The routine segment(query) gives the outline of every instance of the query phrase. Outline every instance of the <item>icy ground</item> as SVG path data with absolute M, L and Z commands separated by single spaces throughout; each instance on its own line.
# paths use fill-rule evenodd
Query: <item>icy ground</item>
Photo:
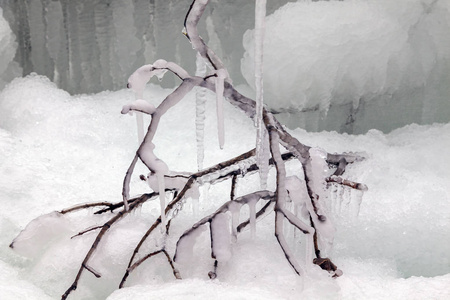
M 239 236 L 230 261 L 219 267 L 217 280 L 209 280 L 207 274 L 212 267 L 207 236 L 199 236 L 192 263 L 179 266 L 183 281 L 175 281 L 163 257 L 157 257 L 141 266 L 128 280 L 125 289 L 115 291 L 135 244 L 158 214 L 157 200 L 144 205 L 140 212 L 126 218 L 110 231 L 98 250 L 93 267 L 103 275 L 99 280 L 86 271 L 72 299 L 328 299 L 450 299 L 450 155 L 450 124 L 436 124 L 426 126 L 410 125 L 387 134 L 372 130 L 363 135 L 350 135 L 333 132 L 309 133 L 301 129 L 292 132 L 301 142 L 333 152 L 352 151 L 365 153 L 367 160 L 349 167 L 346 178 L 363 182 L 370 188 L 363 198 L 358 219 L 353 216 L 354 197 L 346 191 L 340 191 L 348 202 L 331 204 L 338 235 L 331 256 L 345 275 L 333 280 L 325 272 L 312 268 L 305 277 L 297 277 L 286 261 L 273 235 L 273 216 L 269 215 L 258 223 L 255 240 L 247 230 Z M 105 221 L 105 217 L 90 218 L 91 210 L 64 217 L 47 216 L 39 223 L 33 236 L 17 245 L 17 253 L 8 247 L 13 238 L 35 217 L 79 203 L 98 201 L 120 202 L 123 176 L 136 150 L 137 139 L 134 116 L 120 115 L 122 105 L 135 99 L 130 90 L 74 96 L 58 89 L 47 78 L 34 75 L 13 80 L 0 94 L 0 259 L 0 299 L 57 299 L 70 285 L 95 233 L 69 239 L 80 230 Z M 195 92 L 165 115 L 155 139 L 156 152 L 174 171 L 192 171 L 196 170 L 195 113 Z M 253 122 L 227 104 L 225 110 L 226 141 L 224 150 L 219 150 L 217 139 L 215 113 L 211 113 L 206 118 L 205 167 L 232 157 L 253 147 L 255 131 Z M 189 202 L 179 216 L 179 221 L 173 228 L 179 234 L 223 202 L 229 193 L 229 183 L 225 182 L 204 191 L 195 217 Z M 145 91 L 145 98 L 156 104 L 171 91 L 152 85 Z M 286 234 L 294 251 L 298 252 L 303 244 L 294 241 L 302 235 L 288 230 Z M 258 187 L 256 175 L 254 181 L 239 186 L 238 195 Z M 146 191 L 147 186 L 136 178 L 131 187 L 136 194 Z M 209 95 L 207 111 L 214 112 L 214 95 Z M 137 174 L 145 171 L 141 166 Z

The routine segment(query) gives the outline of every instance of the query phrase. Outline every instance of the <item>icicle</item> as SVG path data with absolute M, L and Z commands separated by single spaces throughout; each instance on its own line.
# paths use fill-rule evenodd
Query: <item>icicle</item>
M 204 130 L 206 103 L 206 88 L 197 87 L 196 94 L 196 129 L 197 151 L 197 158 L 198 170 L 203 170 L 204 150 Z M 197 66 L 196 76 L 200 76 L 202 77 L 206 75 L 206 64 L 204 60 L 199 53 L 197 53 L 196 68 Z
M 228 261 L 231 257 L 231 239 L 229 227 L 229 220 L 228 215 L 224 213 L 220 213 L 214 217 L 210 224 L 211 233 L 211 237 L 212 257 L 220 262 L 224 262 Z
M 267 130 L 261 125 L 260 131 L 257 133 L 262 135 L 261 136 L 257 144 L 259 147 L 256 154 L 257 156 L 257 164 L 259 169 L 260 185 L 261 189 L 267 189 L 267 182 L 269 170 L 269 160 L 270 156 L 269 141 Z
M 173 258 L 176 262 L 184 265 L 188 265 L 193 263 L 194 255 L 194 248 L 197 238 L 208 228 L 205 226 L 200 226 L 188 234 L 181 237 L 177 244 L 175 257 Z
M 252 238 L 255 238 L 256 234 L 256 205 L 257 199 L 251 199 L 248 203 L 250 215 L 249 219 L 250 221 L 251 234 Z
M 240 211 L 241 205 L 234 202 L 232 202 L 229 207 L 229 211 L 231 212 L 232 220 L 232 225 L 231 223 L 233 241 L 234 243 L 237 239 L 237 227 L 239 224 Z
M 158 180 L 158 189 L 160 201 L 161 222 L 161 232 L 164 232 L 165 230 L 166 223 L 165 208 L 165 185 L 164 174 L 159 172 L 157 173 L 156 173 Z
M 305 236 L 306 240 L 305 247 L 306 247 L 305 256 L 305 263 L 306 269 L 310 269 L 308 268 L 312 265 L 313 259 L 314 240 L 313 242 L 314 228 L 309 229 L 313 231 L 313 232 L 311 232 Z
M 358 216 L 360 211 L 360 207 L 362 202 L 363 194 L 364 196 L 364 191 L 356 190 L 352 190 L 351 195 L 352 199 L 351 200 L 351 209 L 353 218 L 356 219 Z
M 266 0 L 256 0 L 255 7 L 255 59 L 254 63 L 255 73 L 256 103 L 256 111 L 255 126 L 257 127 L 256 148 L 257 163 L 259 168 L 260 182 L 261 188 L 265 189 L 267 183 L 268 161 L 268 145 L 266 150 L 265 139 L 268 139 L 268 135 L 265 129 L 262 118 L 263 104 L 263 46 L 265 26 L 266 4 Z
M 223 149 L 224 145 L 224 127 L 223 104 L 224 82 L 224 81 L 227 77 L 227 73 L 225 69 L 221 69 L 217 70 L 217 76 L 215 82 L 216 96 L 217 104 L 216 104 L 218 128 L 218 133 L 219 143 L 220 149 Z
M 192 198 L 192 205 L 193 217 L 196 218 L 199 214 L 199 198 L 195 197 L 196 198 Z

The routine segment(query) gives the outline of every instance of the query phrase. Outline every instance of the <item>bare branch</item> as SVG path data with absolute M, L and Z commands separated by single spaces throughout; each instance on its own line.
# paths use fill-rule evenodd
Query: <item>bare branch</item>
M 350 180 L 344 179 L 335 175 L 333 175 L 325 179 L 327 183 L 335 183 L 347 186 L 357 190 L 363 191 L 367 191 L 368 189 L 368 187 L 364 184 L 351 181 Z

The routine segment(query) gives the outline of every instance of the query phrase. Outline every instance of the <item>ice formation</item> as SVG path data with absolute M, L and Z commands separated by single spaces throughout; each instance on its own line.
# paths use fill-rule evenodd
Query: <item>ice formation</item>
M 278 119 L 290 127 L 301 127 L 310 130 L 336 130 L 340 132 L 364 133 L 372 127 L 386 132 L 413 122 L 421 124 L 449 121 L 449 46 L 449 2 L 445 0 L 355 1 L 320 1 L 292 3 L 280 9 L 288 0 L 267 2 L 268 28 L 266 35 L 267 45 L 265 51 L 266 105 L 280 112 Z M 182 65 L 193 75 L 195 71 L 195 52 L 180 32 L 187 7 L 176 0 L 131 0 L 110 4 L 106 1 L 44 1 L 22 2 L 0 0 L 3 15 L 17 38 L 18 46 L 14 60 L 14 76 L 8 70 L 6 83 L 19 72 L 19 63 L 24 75 L 33 72 L 44 75 L 71 93 L 92 92 L 122 88 L 129 74 L 139 66 L 161 57 Z M 235 83 L 244 83 L 244 76 L 250 85 L 254 85 L 253 73 L 252 34 L 248 32 L 244 39 L 246 54 L 241 46 L 244 32 L 253 27 L 254 0 L 237 5 L 211 1 L 210 6 L 214 12 L 200 27 L 203 38 L 220 52 Z M 167 76 L 162 83 L 165 87 L 174 86 L 177 81 L 173 76 Z M 1 41 L 3 46 L 15 52 L 16 45 Z M 11 62 L 13 53 L 0 58 Z M 240 61 L 243 55 L 242 75 Z
M 268 137 L 263 120 L 263 113 L 262 115 L 264 105 L 263 90 L 263 63 L 264 41 L 265 22 L 266 10 L 266 0 L 256 0 L 255 5 L 255 41 L 254 39 L 255 47 L 254 63 L 255 69 L 255 83 L 256 95 L 255 99 L 256 103 L 256 113 L 255 124 L 257 129 L 256 138 L 256 149 L 257 163 L 259 168 L 260 182 L 261 188 L 265 189 L 267 184 L 269 151 L 268 142 Z
M 201 170 L 203 168 L 204 150 L 204 132 L 205 120 L 206 98 L 206 88 L 200 87 L 196 87 L 196 117 L 195 121 L 196 125 L 196 130 L 197 152 L 197 160 L 198 170 Z M 204 60 L 199 53 L 197 53 L 196 62 L 196 76 L 204 77 L 206 74 L 206 64 Z
M 15 77 L 19 76 L 21 71 L 17 63 L 13 62 L 13 59 L 17 48 L 17 44 L 14 33 L 12 32 L 8 23 L 3 17 L 3 11 L 0 6 L 0 75 L 0 90 L 11 80 Z
M 163 232 L 166 223 L 165 206 L 165 199 L 166 195 L 165 188 L 165 176 L 169 174 L 169 169 L 166 163 L 159 158 L 154 153 L 155 145 L 152 143 L 161 118 L 168 110 L 179 102 L 195 85 L 192 80 L 183 82 L 177 90 L 167 97 L 164 100 L 157 108 L 153 108 L 150 104 L 142 104 L 142 101 L 135 101 L 134 104 L 143 109 L 152 112 L 152 118 L 147 132 L 145 136 L 139 137 L 141 142 L 138 151 L 129 168 L 124 179 L 123 192 L 122 192 L 125 210 L 128 210 L 128 204 L 130 177 L 138 158 L 142 161 L 151 172 L 156 176 L 158 183 L 158 190 L 160 199 L 161 229 Z M 139 100 L 142 98 L 142 94 L 146 84 L 154 75 L 160 79 L 169 70 L 179 77 L 182 78 L 188 77 L 186 71 L 174 63 L 160 59 L 151 64 L 140 67 L 129 77 L 127 87 L 134 90 Z M 121 112 L 125 113 L 129 111 L 130 105 L 126 105 Z
M 387 131 L 414 122 L 419 123 L 446 122 L 450 120 L 449 88 L 450 60 L 450 2 L 446 0 L 384 1 L 302 1 L 287 4 L 266 18 L 267 25 L 264 58 L 264 85 L 265 103 L 272 110 L 281 114 L 278 119 L 288 126 L 304 128 L 308 130 L 333 130 L 359 133 L 375 128 Z M 241 67 L 248 84 L 255 88 L 254 77 L 254 41 L 256 33 L 252 30 L 246 32 L 243 42 L 246 50 Z
M 129 74 L 139 66 L 159 58 L 164 58 L 183 65 L 193 74 L 195 70 L 195 55 L 185 37 L 180 34 L 186 11 L 189 7 L 189 3 L 181 3 L 177 0 L 129 0 L 111 3 L 105 0 L 97 1 L 86 0 L 74 1 L 48 1 L 40 0 L 29 2 L 21 2 L 0 0 L 0 6 L 4 11 L 4 17 L 9 23 L 19 43 L 18 54 L 15 58 L 23 69 L 25 75 L 34 72 L 47 76 L 62 88 L 72 93 L 95 92 L 122 88 Z M 227 61 L 238 62 L 243 53 L 243 48 L 239 47 L 244 31 L 252 27 L 251 21 L 244 19 L 254 8 L 251 2 L 237 6 L 213 2 L 209 4 L 218 8 L 224 13 L 212 15 L 207 24 L 201 23 L 202 30 L 208 27 L 204 36 L 207 41 L 213 39 L 220 40 L 226 48 L 222 51 Z M 230 66 L 232 77 L 243 81 L 237 62 Z M 289 0 L 282 0 L 268 4 L 271 12 Z M 162 83 L 166 86 L 173 86 L 176 82 L 171 76 Z M 231 24 L 225 28 L 224 23 Z
M 225 141 L 224 122 L 223 107 L 224 87 L 225 79 L 228 78 L 228 72 L 224 69 L 217 70 L 215 86 L 216 90 L 216 102 L 217 100 L 216 106 L 217 118 L 218 136 L 220 149 L 223 149 Z
M 40 216 L 29 223 L 24 229 L 13 241 L 9 246 L 20 254 L 31 259 L 38 259 L 51 244 L 55 240 L 71 231 L 69 222 L 65 219 L 63 215 L 58 212 L 53 212 Z
M 217 290 L 229 298 L 264 299 L 331 299 L 338 297 L 345 299 L 412 299 L 449 299 L 450 271 L 448 262 L 450 222 L 445 213 L 450 211 L 450 180 L 449 157 L 443 149 L 450 149 L 450 124 L 436 124 L 427 126 L 410 125 L 387 134 L 374 129 L 363 135 L 339 134 L 335 132 L 312 133 L 301 129 L 292 130 L 294 136 L 307 144 L 318 145 L 332 152 L 351 150 L 368 152 L 366 160 L 346 170 L 345 176 L 363 178 L 371 189 L 365 194 L 358 219 L 344 218 L 333 220 L 337 229 L 333 257 L 338 257 L 345 275 L 334 281 L 327 274 L 310 272 L 309 277 L 298 278 L 287 265 L 280 247 L 273 240 L 273 218 L 263 218 L 257 223 L 258 239 L 251 240 L 245 231 L 239 235 L 240 245 L 232 248 L 233 256 L 221 270 L 221 280 L 204 280 L 212 262 L 198 263 L 210 255 L 210 245 L 201 238 L 209 239 L 209 233 L 201 231 L 194 249 L 194 258 L 187 265 L 194 278 L 173 280 L 164 258 L 151 261 L 158 272 L 153 273 L 145 266 L 130 279 L 131 285 L 116 291 L 120 278 L 113 276 L 124 272 L 131 249 L 130 244 L 137 243 L 148 227 L 149 217 L 159 213 L 158 202 L 149 203 L 157 212 L 153 213 L 143 207 L 142 212 L 125 219 L 107 235 L 107 247 L 100 246 L 98 250 L 106 259 L 100 260 L 92 267 L 102 272 L 102 280 L 86 275 L 74 298 L 120 300 L 132 298 L 167 298 L 181 300 L 217 297 Z M 117 111 L 125 102 L 134 101 L 134 96 L 127 90 L 79 96 L 71 96 L 42 76 L 33 75 L 16 79 L 0 93 L 0 192 L 3 200 L 0 220 L 0 294 L 6 298 L 36 300 L 57 298 L 67 286 L 68 269 L 74 275 L 76 266 L 88 250 L 81 241 L 92 240 L 92 235 L 71 239 L 72 231 L 92 226 L 92 218 L 85 213 L 70 224 L 70 231 L 67 235 L 61 225 L 62 218 L 46 216 L 51 221 L 36 241 L 28 240 L 26 248 L 35 259 L 24 259 L 8 248 L 15 235 L 31 220 L 49 211 L 71 206 L 81 201 L 94 202 L 103 199 L 119 201 L 122 177 L 129 163 L 129 154 L 135 150 L 135 137 L 129 134 L 135 127 L 134 120 L 126 116 L 117 116 Z M 173 151 L 173 139 L 183 145 L 193 144 L 195 124 L 176 117 L 181 113 L 192 110 L 196 95 L 192 94 L 164 116 L 176 120 L 178 130 L 162 126 L 159 130 L 158 148 Z M 242 143 L 228 143 L 226 149 L 218 154 L 217 147 L 205 147 L 206 158 L 218 155 L 225 159 L 254 147 L 254 123 L 239 114 L 233 114 L 234 108 L 224 106 L 230 122 L 227 131 L 242 137 Z M 213 184 L 199 209 L 203 212 L 220 203 L 229 192 L 229 184 Z M 182 157 L 175 155 L 173 162 L 182 170 L 196 170 L 196 147 L 184 147 Z M 151 102 L 154 106 L 171 91 L 150 84 L 148 88 L 155 97 Z M 197 221 L 188 210 L 178 216 L 190 224 Z M 42 258 L 37 248 L 28 245 L 44 246 L 54 250 Z M 205 127 L 206 135 L 216 136 L 215 125 Z M 256 177 L 248 188 L 259 189 Z M 51 239 L 51 233 L 64 234 L 60 239 Z M 193 246 L 196 240 L 183 240 Z M 198 230 L 210 230 L 207 224 Z M 184 225 L 173 229 L 185 230 Z

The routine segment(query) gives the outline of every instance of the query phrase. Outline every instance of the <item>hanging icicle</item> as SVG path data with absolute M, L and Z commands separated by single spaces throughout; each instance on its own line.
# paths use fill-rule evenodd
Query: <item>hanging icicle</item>
M 195 119 L 196 127 L 197 155 L 197 160 L 198 170 L 203 170 L 204 150 L 204 131 L 205 121 L 206 99 L 206 88 L 201 87 L 197 87 L 196 90 L 196 121 Z M 197 53 L 196 66 L 196 76 L 204 77 L 206 74 L 206 64 L 204 60 L 199 53 Z
M 220 149 L 223 149 L 225 140 L 224 139 L 224 125 L 223 104 L 224 84 L 225 80 L 228 76 L 228 75 L 227 71 L 223 69 L 218 69 L 220 70 L 217 70 L 215 87 L 216 91 L 217 109 L 217 114 L 218 136 Z
M 269 150 L 266 141 L 268 142 L 268 136 L 262 119 L 263 103 L 263 47 L 265 26 L 266 6 L 266 0 L 256 0 L 255 5 L 255 60 L 254 64 L 255 70 L 256 104 L 256 112 L 255 125 L 257 129 L 256 148 L 257 164 L 259 168 L 260 182 L 261 188 L 265 189 L 267 184 L 268 168 Z

